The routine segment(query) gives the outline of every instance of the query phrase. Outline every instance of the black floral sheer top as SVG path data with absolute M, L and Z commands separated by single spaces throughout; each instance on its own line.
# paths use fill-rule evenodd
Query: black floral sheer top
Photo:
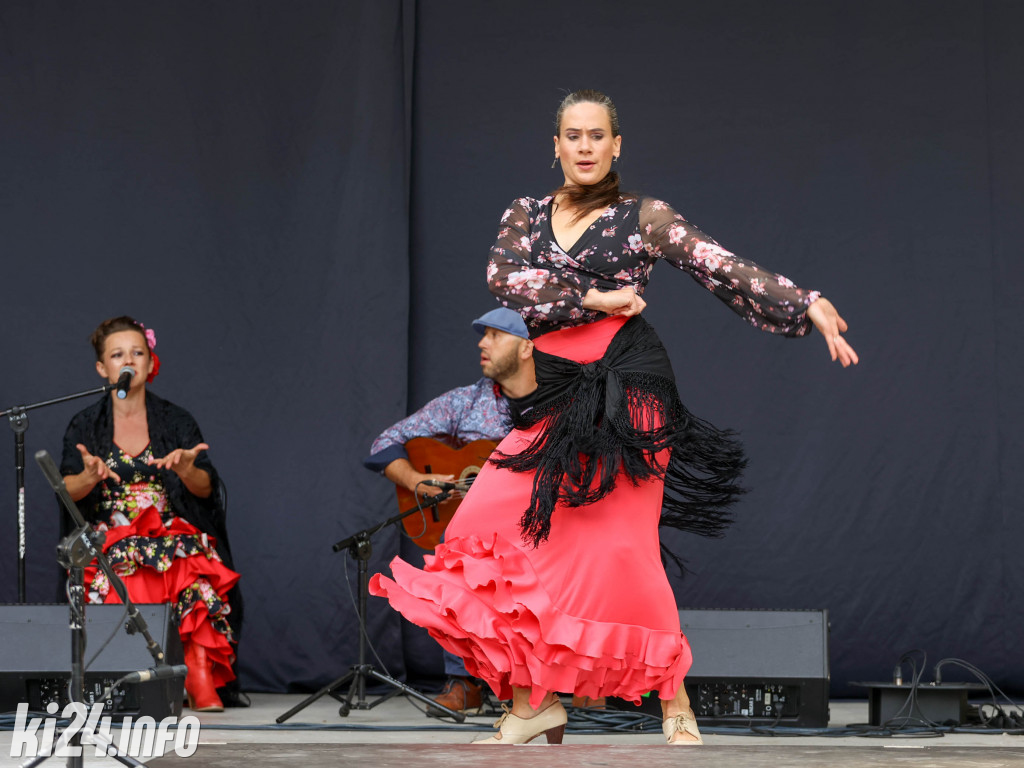
M 488 285 L 504 306 L 520 312 L 535 336 L 560 328 L 582 325 L 604 317 L 603 313 L 582 308 L 583 297 L 592 288 L 607 291 L 629 286 L 642 296 L 655 263 L 660 259 L 687 272 L 756 328 L 788 336 L 803 336 L 812 326 L 805 311 L 821 294 L 796 287 L 789 279 L 732 254 L 661 201 L 650 197 L 635 198 L 623 195 L 617 204 L 606 209 L 567 251 L 556 242 L 550 223 L 552 197 L 516 199 L 503 214 L 497 240 L 491 250 L 487 271 Z
M 141 454 L 134 457 L 116 444 L 104 463 L 122 479 L 121 485 L 111 482 L 101 484 L 102 499 L 99 505 L 111 525 L 125 525 L 136 518 L 140 512 L 149 507 L 155 507 L 163 522 L 167 523 L 174 514 L 168 505 L 166 490 L 159 471 L 147 462 L 154 457 L 152 446 L 148 444 Z

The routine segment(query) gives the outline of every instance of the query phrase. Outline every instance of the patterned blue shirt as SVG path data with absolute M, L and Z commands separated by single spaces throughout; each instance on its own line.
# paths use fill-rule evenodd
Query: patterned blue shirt
M 412 438 L 451 436 L 465 442 L 481 439 L 502 440 L 510 430 L 509 402 L 495 382 L 485 376 L 472 385 L 454 389 L 432 400 L 416 412 L 384 431 L 371 445 L 371 455 L 362 462 L 369 469 L 380 472 L 395 459 L 409 458 L 403 444 Z

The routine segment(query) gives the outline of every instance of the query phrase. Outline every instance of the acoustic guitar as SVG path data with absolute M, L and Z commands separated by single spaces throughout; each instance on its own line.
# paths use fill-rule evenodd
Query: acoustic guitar
M 435 438 L 422 437 L 409 440 L 405 445 L 410 462 L 418 472 L 454 475 L 455 482 L 468 488 L 498 443 L 490 440 L 478 440 L 456 447 Z M 424 506 L 422 514 L 411 514 L 401 520 L 408 536 L 419 546 L 426 550 L 433 550 L 440 541 L 447 525 L 453 516 L 466 492 L 462 489 L 451 491 L 451 497 L 435 506 Z M 400 511 L 414 509 L 420 503 L 416 495 L 405 488 L 396 486 L 397 499 Z

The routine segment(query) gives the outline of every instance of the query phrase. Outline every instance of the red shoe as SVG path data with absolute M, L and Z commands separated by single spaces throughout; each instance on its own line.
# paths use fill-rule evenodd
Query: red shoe
M 211 672 L 211 664 L 207 659 L 205 649 L 202 645 L 189 641 L 185 645 L 185 662 L 188 668 L 188 672 L 185 679 L 185 689 L 188 696 L 189 707 L 195 711 L 208 712 L 220 712 L 224 710 L 223 704 L 216 691 Z

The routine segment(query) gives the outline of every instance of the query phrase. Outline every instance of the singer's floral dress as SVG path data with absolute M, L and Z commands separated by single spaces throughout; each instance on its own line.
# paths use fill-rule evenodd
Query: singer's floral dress
M 690 415 L 681 404 L 663 346 L 640 316 L 629 320 L 584 309 L 583 298 L 591 288 L 609 291 L 629 286 L 642 295 L 655 263 L 661 260 L 686 271 L 757 329 L 799 337 L 811 328 L 806 309 L 819 295 L 731 253 L 659 200 L 624 196 L 593 223 L 570 248 L 561 248 L 550 227 L 551 199 L 518 198 L 504 214 L 487 269 L 487 282 L 502 304 L 522 313 L 536 344 L 538 404 L 501 443 L 467 495 L 446 531 L 446 538 L 421 570 L 397 558 L 391 562 L 393 579 L 377 573 L 370 581 L 370 593 L 386 597 L 408 620 L 425 627 L 444 648 L 462 657 L 470 673 L 482 677 L 502 699 L 510 696 L 512 687 L 531 688 L 531 705 L 537 708 L 547 690 L 593 697 L 612 695 L 634 700 L 653 690 L 664 700 L 674 697 L 692 661 L 689 646 L 681 633 L 677 605 L 660 557 L 658 523 L 678 524 L 664 512 L 695 489 L 694 498 L 711 489 L 696 506 L 697 515 L 677 527 L 698 532 L 700 522 L 716 522 L 698 508 L 708 499 L 724 508 L 738 490 L 733 482 L 743 464 L 741 449 L 729 435 Z M 523 533 L 538 519 L 538 499 L 556 497 L 547 534 L 538 541 Z M 640 445 L 640 460 L 658 459 L 664 473 L 626 473 Z M 597 476 L 579 486 L 570 473 L 597 466 Z M 529 472 L 519 460 L 533 456 L 541 468 Z M 595 493 L 605 467 L 612 487 Z M 668 424 L 665 442 L 651 437 Z M 542 486 L 542 469 L 554 481 Z
M 218 688 L 236 677 L 232 669 L 235 638 L 230 620 L 232 609 L 228 596 L 240 576 L 225 564 L 217 546 L 217 539 L 181 516 L 175 502 L 202 523 L 206 520 L 197 513 L 212 509 L 215 500 L 200 500 L 190 494 L 173 472 L 157 469 L 148 463 L 153 457 L 167 455 L 166 445 L 154 448 L 154 432 L 160 435 L 159 442 L 188 448 L 203 441 L 187 412 L 146 393 L 151 442 L 138 456 L 130 455 L 110 440 L 105 453 L 96 447 L 103 419 L 110 414 L 104 402 L 75 416 L 67 431 L 62 472 L 65 476 L 81 472 L 81 460 L 75 461 L 75 443 L 84 443 L 93 455 L 101 456 L 122 482 L 104 481 L 78 504 L 94 529 L 104 534 L 103 550 L 117 574 L 125 582 L 130 598 L 137 603 L 170 603 L 182 640 L 202 645 L 213 664 L 214 683 Z M 103 572 L 94 564 L 85 569 L 87 601 L 94 603 L 117 603 L 121 600 Z M 211 473 L 214 482 L 217 475 L 203 452 L 196 464 Z

